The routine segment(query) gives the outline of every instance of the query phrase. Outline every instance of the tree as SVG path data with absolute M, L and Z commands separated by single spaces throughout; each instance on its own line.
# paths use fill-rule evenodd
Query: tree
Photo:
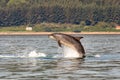
M 15 5 L 17 6 L 18 5 L 26 3 L 26 0 L 8 0 L 10 1 L 6 4 L 10 6 Z
M 9 0 L 0 0 L 0 7 L 5 7 Z

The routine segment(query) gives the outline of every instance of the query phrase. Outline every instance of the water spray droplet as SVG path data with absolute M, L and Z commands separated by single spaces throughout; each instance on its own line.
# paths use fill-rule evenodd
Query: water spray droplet
M 102 57 L 98 54 L 96 54 L 95 57 Z
M 31 51 L 28 55 L 28 57 L 46 57 L 45 53 L 38 53 L 34 50 L 35 51 Z

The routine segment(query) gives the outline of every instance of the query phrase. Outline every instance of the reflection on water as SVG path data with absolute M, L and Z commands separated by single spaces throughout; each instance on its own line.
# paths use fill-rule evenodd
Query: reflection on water
M 84 59 L 66 59 L 55 56 L 61 56 L 61 49 L 59 49 L 57 43 L 46 36 L 0 36 L 0 79 L 5 80 L 81 80 L 119 80 L 120 78 L 119 73 L 120 75 L 120 44 L 119 46 L 120 40 L 120 36 L 118 35 L 82 35 L 85 37 L 81 41 L 83 44 L 85 48 L 86 52 L 86 58 Z M 33 56 L 34 53 L 34 56 L 34 57 L 28 57 L 29 54 Z M 41 53 L 45 55 L 46 56 L 41 56 Z M 36 54 L 37 56 L 39 52 L 39 57 L 36 57 Z M 97 58 L 96 55 L 100 55 Z M 33 54 L 31 54 L 29 53 L 33 53 Z M 23 57 L 20 56 L 25 56 Z
M 9 61 L 10 63 L 11 64 L 7 63 L 2 64 L 3 68 L 2 70 L 7 70 L 6 73 L 2 72 L 3 75 L 0 76 L 2 80 L 3 79 L 51 79 L 51 80 L 55 78 L 56 79 L 63 79 L 69 77 L 69 76 L 74 77 L 73 74 L 74 76 L 74 71 L 76 71 L 80 69 L 80 64 L 81 64 L 83 60 L 75 59 L 76 60 L 72 59 L 45 59 L 37 58 L 39 59 L 32 58 L 29 58 L 25 59 L 15 59 L 15 62 L 13 58 L 11 61 Z M 7 62 L 9 59 L 6 59 Z

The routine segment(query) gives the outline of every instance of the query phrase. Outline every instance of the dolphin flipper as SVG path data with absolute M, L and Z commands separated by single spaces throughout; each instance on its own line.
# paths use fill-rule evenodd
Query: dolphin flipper
M 62 47 L 59 39 L 58 44 L 61 48 Z

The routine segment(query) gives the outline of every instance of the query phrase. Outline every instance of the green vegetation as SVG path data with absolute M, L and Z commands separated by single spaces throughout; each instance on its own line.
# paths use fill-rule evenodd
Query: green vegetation
M 38 24 L 31 26 L 33 27 L 33 31 L 36 32 L 44 32 L 42 31 L 49 32 L 79 32 L 84 31 L 82 32 L 86 31 L 88 32 L 92 32 L 99 31 L 97 32 L 103 31 L 107 32 L 106 31 L 110 32 L 114 31 L 112 32 L 119 32 L 120 30 L 116 30 L 114 24 L 114 23 L 99 22 L 93 26 L 85 26 L 84 24 L 85 22 L 80 23 L 82 24 L 69 24 L 63 23 L 65 24 L 57 23 L 44 23 Z
M 26 31 L 25 28 L 27 27 L 23 26 L 13 26 L 9 27 L 0 27 L 0 32 L 25 32 Z
M 109 32 L 119 32 L 120 30 L 117 30 L 114 28 L 115 27 L 111 25 L 114 23 L 108 24 L 110 23 L 100 22 L 94 26 L 83 26 L 83 24 L 75 25 L 77 24 L 68 24 L 64 23 L 66 24 L 54 23 L 44 23 L 33 25 L 30 26 L 34 29 L 31 31 L 26 31 L 26 26 L 18 26 L 4 27 L 0 27 L 0 32 L 82 32 L 80 31 L 85 32 L 93 32 L 97 31 L 98 32 L 103 32 L 101 31 L 106 32 L 106 31 Z
M 81 30 L 81 29 L 80 25 L 71 24 L 67 24 L 53 23 L 43 23 L 41 24 L 36 25 L 33 27 L 33 31 L 39 32 L 39 31 L 52 32 L 57 32 L 62 31 L 60 32 L 64 31 L 65 32 L 77 30 Z
M 33 26 L 33 31 L 56 31 L 74 31 L 79 32 L 80 30 L 85 31 L 112 31 L 110 30 L 114 31 L 113 25 L 113 23 L 115 27 L 115 23 L 116 24 L 120 25 L 120 0 L 0 0 L 0 29 L 4 31 L 8 29 L 8 31 L 19 31 L 19 29 L 21 29 L 20 31 L 25 31 L 22 25 L 26 25 L 30 24 L 35 26 Z M 49 25 L 54 23 L 54 27 L 46 26 L 43 25 L 43 23 L 48 23 Z M 6 26 L 17 26 L 19 27 L 15 27 L 9 28 Z M 58 23 L 59 27 L 58 26 L 57 28 L 55 23 Z M 66 26 L 67 24 L 67 28 Z M 72 25 L 74 26 L 71 26 Z

